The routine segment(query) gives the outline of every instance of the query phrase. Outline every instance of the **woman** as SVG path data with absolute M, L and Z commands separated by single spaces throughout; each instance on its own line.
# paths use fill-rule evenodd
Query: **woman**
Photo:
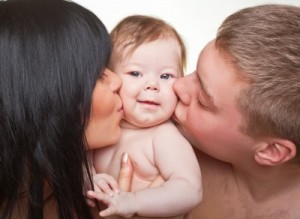
M 117 142 L 120 134 L 119 122 L 122 116 L 122 104 L 117 92 L 121 84 L 116 75 L 105 69 L 110 55 L 110 41 L 106 28 L 96 16 L 84 8 L 74 3 L 68 1 L 48 0 L 9 0 L 0 2 L 0 143 L 1 147 L 0 160 L 0 218 L 91 218 L 90 212 L 85 202 L 84 178 L 90 179 L 90 173 L 89 162 L 86 156 L 86 149 L 100 147 Z

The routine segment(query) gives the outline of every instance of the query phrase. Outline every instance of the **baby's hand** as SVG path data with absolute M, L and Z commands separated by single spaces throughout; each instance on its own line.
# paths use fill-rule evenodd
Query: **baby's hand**
M 97 174 L 93 175 L 93 180 L 94 188 L 95 192 L 103 194 L 107 194 L 108 196 L 112 197 L 116 194 L 120 193 L 120 191 L 117 183 L 115 179 L 111 176 L 107 174 Z M 94 202 L 92 197 L 91 199 L 88 195 L 87 198 L 87 204 L 92 207 L 95 207 L 95 203 Z
M 111 175 L 105 174 L 96 174 L 94 175 L 93 176 L 94 189 L 96 192 L 100 192 L 105 193 L 113 197 L 114 193 L 118 193 L 120 192 L 117 181 Z
M 112 196 L 108 195 L 107 193 L 91 191 L 88 191 L 87 196 L 90 198 L 97 199 L 97 200 L 102 202 L 108 206 L 105 210 L 101 211 L 100 211 L 99 215 L 102 217 L 105 217 L 113 215 L 118 215 L 127 218 L 131 217 L 137 212 L 134 193 L 128 192 L 124 192 L 116 193 Z

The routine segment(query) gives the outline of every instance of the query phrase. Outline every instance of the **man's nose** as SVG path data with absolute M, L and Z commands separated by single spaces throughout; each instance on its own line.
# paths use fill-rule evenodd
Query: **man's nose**
M 191 100 L 191 95 L 189 90 L 191 85 L 189 82 L 190 76 L 191 75 L 187 75 L 187 76 L 180 78 L 176 80 L 173 86 L 173 88 L 176 94 L 181 102 L 186 105 L 189 105 Z

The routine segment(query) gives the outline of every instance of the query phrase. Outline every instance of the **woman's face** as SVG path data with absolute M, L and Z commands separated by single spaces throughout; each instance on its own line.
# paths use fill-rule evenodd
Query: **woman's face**
M 97 82 L 93 92 L 92 100 L 91 113 L 85 133 L 89 149 L 94 149 L 115 144 L 119 140 L 121 131 L 119 124 L 123 116 L 123 112 L 122 103 L 120 98 L 118 92 L 121 86 L 121 81 L 118 76 L 114 73 L 107 69 L 106 68 L 103 75 Z

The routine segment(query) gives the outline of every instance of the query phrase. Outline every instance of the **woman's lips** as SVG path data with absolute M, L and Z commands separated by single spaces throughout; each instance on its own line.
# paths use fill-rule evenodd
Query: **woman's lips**
M 123 105 L 121 105 L 118 109 L 118 113 L 121 113 L 122 117 L 124 114 Z

